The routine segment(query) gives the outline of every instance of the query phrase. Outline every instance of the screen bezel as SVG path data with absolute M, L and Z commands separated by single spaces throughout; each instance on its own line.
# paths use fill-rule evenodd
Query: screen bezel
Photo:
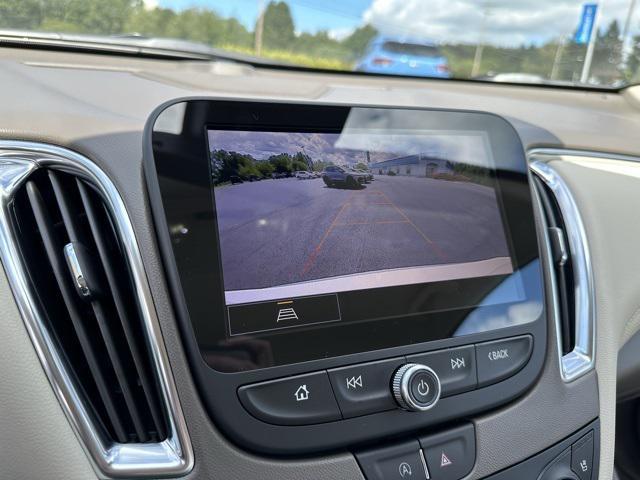
M 172 100 L 158 107 L 149 118 L 145 127 L 143 149 L 145 174 L 149 196 L 149 204 L 153 217 L 173 310 L 195 382 L 208 413 L 217 425 L 231 440 L 252 451 L 276 455 L 285 455 L 327 452 L 368 442 L 374 439 L 407 433 L 496 407 L 512 400 L 529 389 L 541 371 L 545 360 L 547 323 L 546 310 L 554 311 L 553 295 L 544 295 L 544 309 L 535 321 L 462 337 L 455 337 L 285 365 L 234 373 L 224 373 L 214 370 L 204 361 L 199 340 L 202 330 L 197 330 L 198 314 L 210 320 L 210 311 L 196 311 L 187 301 L 186 286 L 180 274 L 174 251 L 176 239 L 168 226 L 181 218 L 175 215 L 175 195 L 188 196 L 194 193 L 193 183 L 202 180 L 191 167 L 202 163 L 207 154 L 204 127 L 212 111 L 223 112 L 229 122 L 246 122 L 254 110 L 267 110 L 284 119 L 292 108 L 302 111 L 333 110 L 343 111 L 351 106 L 309 102 L 237 100 L 196 97 Z M 410 415 L 394 410 L 329 423 L 294 427 L 283 427 L 262 422 L 251 415 L 240 404 L 236 392 L 239 387 L 246 384 L 365 362 L 426 352 L 529 333 L 534 337 L 533 351 L 528 364 L 518 373 L 499 383 L 440 400 L 438 408 L 428 412 Z M 495 115 L 476 112 L 448 111 L 455 116 L 473 113 L 503 132 L 495 139 L 499 143 L 505 141 L 517 169 L 509 189 L 532 209 L 532 193 L 527 182 L 527 165 L 518 135 L 508 122 Z M 191 120 L 183 124 L 176 135 L 156 135 L 153 131 L 157 119 L 167 110 L 176 107 L 192 111 Z M 533 209 L 522 217 L 522 242 L 529 242 L 527 249 L 549 261 L 548 247 L 536 230 Z M 180 152 L 181 169 L 167 169 L 167 163 L 173 159 L 163 151 Z M 177 178 L 167 178 L 166 173 L 177 173 Z M 422 110 L 426 112 L 443 112 L 443 110 Z M 207 185 L 203 194 L 211 194 Z M 201 220 L 205 223 L 211 219 L 205 216 Z M 538 241 L 544 248 L 538 252 Z M 417 110 L 403 106 L 401 110 Z M 549 287 L 545 276 L 545 288 Z M 196 269 L 199 265 L 191 260 Z M 370 108 L 390 108 L 374 106 Z
M 370 307 L 370 299 L 393 291 L 428 299 L 429 303 L 443 302 L 443 307 L 430 312 L 414 311 L 410 317 L 376 320 L 368 326 L 375 328 L 378 335 L 359 335 L 362 326 L 337 322 L 284 330 L 259 332 L 251 335 L 245 345 L 240 347 L 237 341 L 229 342 L 227 312 L 225 303 L 214 195 L 211 182 L 208 137 L 209 129 L 228 130 L 339 132 L 354 108 L 361 110 L 366 107 L 325 106 L 224 101 L 220 102 L 189 103 L 185 109 L 186 122 L 180 135 L 169 138 L 160 131 L 153 134 L 155 143 L 178 141 L 180 157 L 166 160 L 160 147 L 154 150 L 161 191 L 169 198 L 181 197 L 180 202 L 164 201 L 164 210 L 169 225 L 189 225 L 189 233 L 182 238 L 174 239 L 173 252 L 194 331 L 206 363 L 216 370 L 228 372 L 265 368 L 443 339 L 452 337 L 457 325 L 475 306 L 477 301 L 465 301 L 469 297 L 481 298 L 489 283 L 496 286 L 504 277 L 473 278 L 349 293 L 353 310 L 365 310 Z M 426 111 L 414 109 L 391 109 L 400 128 L 415 124 L 416 119 L 426 121 L 430 130 L 486 132 L 496 168 L 496 193 L 515 270 L 525 265 L 538 256 L 524 154 L 519 140 L 508 123 L 496 116 L 471 112 Z M 181 189 L 189 185 L 189 194 L 171 190 L 177 179 Z M 425 128 L 412 128 L 418 133 Z

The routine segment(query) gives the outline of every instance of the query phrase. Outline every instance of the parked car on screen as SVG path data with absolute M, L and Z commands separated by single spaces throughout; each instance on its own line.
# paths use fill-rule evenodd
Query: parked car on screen
M 364 56 L 356 63 L 355 71 L 393 75 L 402 75 L 428 77 L 447 78 L 451 77 L 448 61 L 436 44 L 422 40 L 395 37 L 378 36 L 370 43 Z
M 304 180 L 305 179 L 310 179 L 314 178 L 312 174 L 310 172 L 306 171 L 297 171 L 294 176 L 298 179 Z
M 366 175 L 366 179 L 367 183 L 371 182 L 374 178 L 373 173 L 370 172 L 370 171 L 360 168 L 354 168 L 354 170 L 365 175 Z
M 350 188 L 358 188 L 363 186 L 366 182 L 366 175 L 346 167 L 336 166 L 329 166 L 325 168 L 322 176 L 324 183 L 329 187 L 344 186 Z

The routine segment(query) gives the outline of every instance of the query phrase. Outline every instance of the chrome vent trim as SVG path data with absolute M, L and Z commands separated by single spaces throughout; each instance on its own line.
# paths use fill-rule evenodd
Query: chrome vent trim
M 87 158 L 70 150 L 46 144 L 16 141 L 0 141 L 0 257 L 17 304 L 32 342 L 46 374 L 61 405 L 98 475 L 103 478 L 185 475 L 193 468 L 194 461 L 191 443 L 170 368 L 150 290 L 132 225 L 123 202 L 114 185 L 103 171 Z M 10 209 L 14 193 L 35 170 L 46 167 L 66 172 L 91 182 L 100 192 L 113 217 L 129 263 L 143 322 L 143 326 L 158 382 L 164 409 L 167 416 L 168 436 L 163 442 L 118 444 L 108 441 L 95 425 L 44 321 L 38 302 L 32 293 L 27 274 L 19 253 L 18 240 L 11 218 Z
M 530 169 L 547 187 L 554 196 L 562 215 L 569 244 L 570 259 L 574 274 L 575 324 L 575 344 L 572 351 L 563 355 L 562 342 L 560 335 L 562 330 L 555 277 L 553 273 L 554 268 L 551 258 L 546 265 L 551 273 L 551 287 L 554 304 L 554 318 L 558 334 L 556 338 L 561 376 L 565 382 L 571 382 L 593 369 L 595 364 L 595 346 L 596 332 L 594 284 L 587 237 L 579 210 L 567 185 L 554 168 L 546 162 L 552 159 L 562 159 L 562 151 L 537 149 L 529 152 Z M 546 192 L 536 192 L 541 196 Z

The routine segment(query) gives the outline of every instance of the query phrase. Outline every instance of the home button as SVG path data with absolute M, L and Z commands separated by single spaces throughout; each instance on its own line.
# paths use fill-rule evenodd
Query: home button
M 301 425 L 327 422 L 341 419 L 341 415 L 326 372 L 319 372 L 283 379 L 259 383 L 241 387 L 237 392 L 244 407 L 254 416 L 266 422 L 279 425 Z

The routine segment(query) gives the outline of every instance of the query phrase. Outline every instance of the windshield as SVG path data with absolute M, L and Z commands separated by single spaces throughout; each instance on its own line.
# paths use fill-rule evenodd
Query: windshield
M 470 79 L 499 82 L 602 87 L 619 87 L 640 81 L 640 19 L 635 0 L 611 0 L 599 3 L 568 0 L 511 1 L 507 0 L 293 0 L 278 1 L 257 0 L 3 0 L 0 5 L 0 36 L 24 35 L 24 31 L 74 34 L 68 38 L 77 41 L 85 34 L 112 40 L 171 39 L 183 50 L 196 46 L 206 46 L 243 58 L 258 58 L 276 64 L 384 75 L 397 75 L 417 77 Z

